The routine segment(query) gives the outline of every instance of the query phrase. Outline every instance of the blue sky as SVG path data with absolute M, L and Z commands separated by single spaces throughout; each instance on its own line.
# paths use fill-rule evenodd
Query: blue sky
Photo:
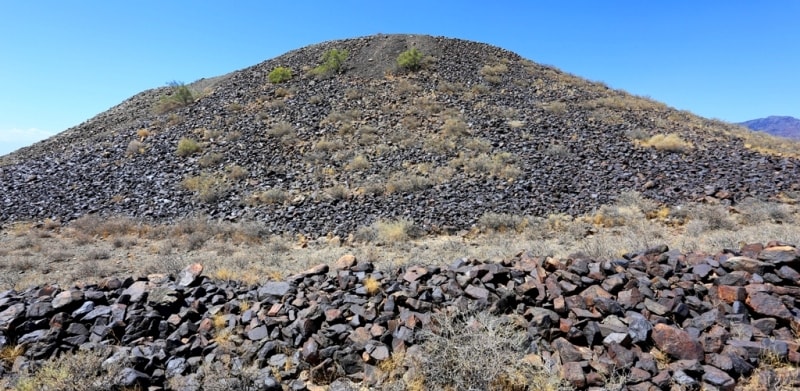
M 80 123 L 143 90 L 164 85 L 171 80 L 190 82 L 244 68 L 297 48 L 323 41 L 383 33 L 431 34 L 479 41 L 506 48 L 538 63 L 549 64 L 579 76 L 667 103 L 703 116 L 735 122 L 771 115 L 800 115 L 800 0 L 780 0 L 764 2 L 731 0 L 723 1 L 480 1 L 266 1 L 24 1 L 0 0 L 0 155 Z

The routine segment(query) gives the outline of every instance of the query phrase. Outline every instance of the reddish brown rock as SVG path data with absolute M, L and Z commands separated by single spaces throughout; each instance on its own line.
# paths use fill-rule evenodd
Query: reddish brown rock
M 569 382 L 575 387 L 579 389 L 583 389 L 586 385 L 586 378 L 582 366 L 577 362 L 568 362 L 563 364 L 561 368 L 561 374 L 565 380 Z
M 703 349 L 700 343 L 690 336 L 687 332 L 676 327 L 661 323 L 654 326 L 651 336 L 658 348 L 672 357 L 676 359 L 682 359 L 697 360 L 702 359 L 704 354 Z
M 356 257 L 352 254 L 345 254 L 338 259 L 334 264 L 335 269 L 340 270 L 344 270 L 349 269 L 355 265 L 357 261 Z
M 736 301 L 744 301 L 748 295 L 744 287 L 738 286 L 733 286 L 721 285 L 717 287 L 718 295 L 720 299 L 730 304 Z

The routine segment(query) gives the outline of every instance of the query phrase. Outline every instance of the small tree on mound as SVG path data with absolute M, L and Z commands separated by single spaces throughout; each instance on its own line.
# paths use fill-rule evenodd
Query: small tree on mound
M 401 53 L 397 58 L 397 64 L 401 69 L 405 69 L 411 71 L 416 71 L 422 68 L 422 64 L 423 54 L 416 48 L 412 48 Z
M 343 64 L 345 62 L 349 55 L 347 50 L 332 49 L 325 52 L 322 58 L 322 64 L 313 69 L 313 73 L 320 76 L 325 76 L 342 72 Z
M 156 107 L 156 113 L 164 113 L 175 109 L 181 107 L 187 106 L 195 100 L 195 96 L 189 88 L 184 83 L 176 81 L 172 81 L 166 84 L 172 89 L 169 94 L 162 97 L 159 101 Z

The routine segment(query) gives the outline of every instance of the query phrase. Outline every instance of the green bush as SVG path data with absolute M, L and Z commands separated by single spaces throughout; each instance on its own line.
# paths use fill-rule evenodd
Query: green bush
M 322 76 L 340 73 L 342 70 L 343 64 L 348 57 L 349 54 L 347 50 L 332 49 L 325 52 L 322 58 L 322 64 L 313 69 L 313 73 Z
M 190 138 L 181 138 L 178 143 L 176 152 L 178 156 L 185 157 L 193 154 L 200 151 L 201 147 L 199 143 L 195 140 Z
M 416 48 L 412 48 L 401 53 L 397 58 L 397 63 L 400 68 L 405 69 L 412 71 L 416 71 L 420 69 L 422 65 L 423 54 Z
M 173 96 L 176 101 L 181 104 L 185 106 L 194 101 L 194 96 L 190 89 L 186 85 L 181 82 L 173 81 L 167 84 L 173 89 Z
M 156 107 L 156 112 L 160 114 L 173 110 L 179 107 L 183 107 L 193 102 L 195 98 L 191 90 L 186 85 L 181 82 L 173 81 L 166 84 L 170 87 L 171 91 L 160 99 Z
M 268 78 L 271 83 L 276 84 L 282 83 L 287 81 L 292 78 L 292 74 L 290 69 L 286 67 L 281 66 L 274 69 L 268 74 Z

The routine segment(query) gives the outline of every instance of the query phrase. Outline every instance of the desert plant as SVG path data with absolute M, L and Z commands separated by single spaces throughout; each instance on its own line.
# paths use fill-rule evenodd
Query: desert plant
M 247 170 L 244 167 L 234 164 L 225 167 L 225 171 L 229 179 L 234 180 L 238 180 L 246 178 L 249 174 Z
M 420 69 L 422 65 L 423 54 L 416 48 L 412 48 L 401 53 L 397 58 L 397 64 L 401 69 L 405 69 L 411 71 L 416 71 Z
M 17 381 L 15 389 L 19 391 L 52 390 L 77 391 L 98 391 L 112 389 L 115 383 L 115 379 L 119 365 L 111 365 L 104 368 L 102 364 L 110 352 L 110 349 L 98 349 L 82 351 L 62 355 L 44 362 L 42 366 L 36 370 L 24 372 Z
M 268 204 L 281 204 L 289 199 L 289 194 L 285 191 L 279 188 L 271 188 L 271 189 L 253 194 L 250 199 L 255 203 Z
M 226 196 L 229 190 L 229 186 L 224 177 L 206 173 L 204 173 L 197 176 L 191 176 L 184 179 L 182 183 L 183 187 L 194 192 L 197 199 L 202 202 L 207 203 L 212 203 L 217 201 Z
M 173 81 L 166 84 L 170 87 L 169 93 L 160 99 L 156 107 L 156 112 L 160 114 L 173 110 L 177 108 L 186 106 L 194 101 L 195 97 L 191 90 L 183 82 Z
M 313 69 L 313 73 L 319 76 L 329 76 L 333 74 L 341 73 L 343 69 L 343 65 L 349 55 L 348 50 L 332 49 L 324 52 L 322 59 L 322 63 Z
M 143 153 L 146 151 L 146 147 L 144 143 L 140 141 L 136 140 L 131 140 L 128 145 L 126 149 L 126 155 L 129 156 L 134 156 L 134 155 Z
M 666 135 L 662 134 L 657 134 L 646 140 L 640 142 L 641 145 L 645 147 L 652 147 L 658 150 L 661 150 L 669 152 L 678 152 L 685 153 L 692 149 L 692 144 L 682 139 L 681 137 L 674 133 L 671 133 Z
M 462 136 L 469 135 L 468 125 L 460 118 L 456 117 L 451 117 L 446 119 L 444 124 L 442 127 L 442 132 L 447 136 L 452 136 L 457 137 Z
M 425 389 L 440 390 L 519 390 L 525 389 L 548 390 L 568 390 L 572 387 L 549 365 L 537 365 L 525 355 L 528 343 L 525 331 L 516 327 L 509 317 L 497 317 L 485 312 L 474 313 L 457 312 L 453 313 L 439 313 L 434 315 L 430 326 L 419 331 L 418 335 L 422 340 L 422 354 L 411 362 Z
M 505 213 L 485 212 L 478 220 L 478 226 L 483 229 L 504 232 L 504 231 L 515 230 L 519 231 L 525 228 L 527 224 L 527 219 L 523 216 Z
M 224 155 L 220 153 L 209 153 L 204 155 L 198 159 L 198 164 L 202 167 L 208 167 L 216 165 L 224 159 Z
M 406 219 L 398 219 L 394 220 L 377 220 L 374 225 L 377 233 L 377 238 L 382 241 L 390 243 L 405 241 L 409 239 L 410 232 L 413 227 L 413 221 Z
M 291 79 L 292 75 L 290 68 L 279 66 L 274 69 L 268 74 L 268 78 L 271 83 L 276 84 L 282 83 L 287 81 Z
M 287 136 L 291 136 L 294 132 L 294 128 L 290 123 L 281 121 L 277 123 L 268 130 L 267 133 L 269 136 L 277 138 L 282 138 Z
M 200 151 L 201 147 L 199 143 L 195 140 L 191 138 L 184 137 L 179 140 L 177 145 L 176 154 L 181 157 L 189 156 Z
M 363 155 L 357 155 L 347 164 L 346 169 L 351 170 L 364 170 L 370 168 L 370 163 L 368 159 Z

